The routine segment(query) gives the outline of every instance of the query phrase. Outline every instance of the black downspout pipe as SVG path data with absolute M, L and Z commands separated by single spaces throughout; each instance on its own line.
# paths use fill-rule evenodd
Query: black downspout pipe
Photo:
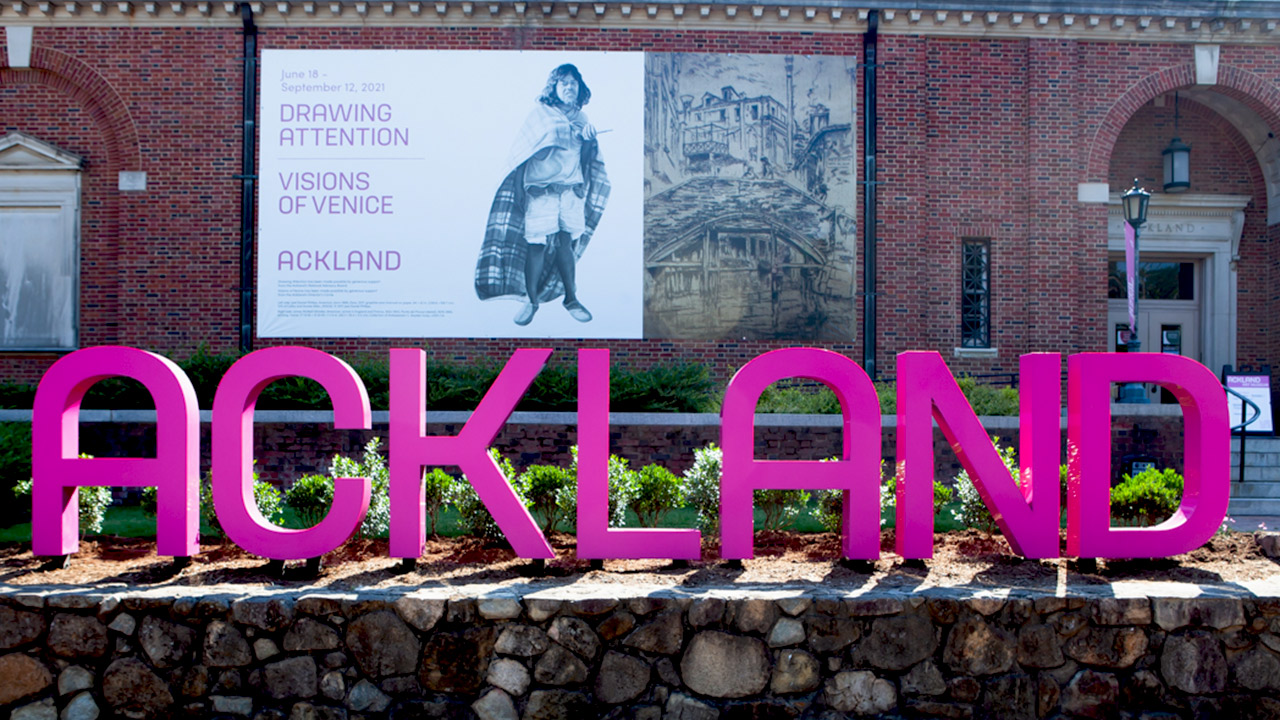
M 242 182 L 240 232 L 239 347 L 240 353 L 247 353 L 253 350 L 253 329 L 252 325 L 254 270 L 253 264 L 254 242 L 254 205 L 256 190 L 256 127 L 257 81 L 256 76 L 257 28 L 254 22 L 252 9 L 248 3 L 242 3 L 240 7 L 243 27 L 243 111 L 242 171 L 238 177 Z
M 877 222 L 876 216 L 877 188 L 876 140 L 877 130 L 876 86 L 878 10 L 873 9 L 868 12 L 868 25 L 864 40 L 864 196 L 863 211 L 864 257 L 863 278 L 864 282 L 863 335 L 863 368 L 872 380 L 878 377 L 876 362 L 877 272 L 876 268 Z

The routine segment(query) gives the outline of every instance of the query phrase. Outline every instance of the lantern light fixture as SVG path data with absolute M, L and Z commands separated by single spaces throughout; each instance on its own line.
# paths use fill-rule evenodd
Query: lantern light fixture
M 1175 127 L 1174 136 L 1167 147 L 1162 151 L 1163 161 L 1164 193 L 1177 193 L 1186 191 L 1190 188 L 1189 175 L 1189 159 L 1191 148 L 1178 137 L 1179 104 L 1178 95 L 1175 91 Z

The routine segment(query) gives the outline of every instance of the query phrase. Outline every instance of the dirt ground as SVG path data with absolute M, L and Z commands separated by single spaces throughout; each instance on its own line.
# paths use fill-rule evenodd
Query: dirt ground
M 353 540 L 325 557 L 317 574 L 300 562 L 272 563 L 230 545 L 208 545 L 184 567 L 177 567 L 171 558 L 156 556 L 154 541 L 106 537 L 84 540 L 65 568 L 50 569 L 47 559 L 33 557 L 28 544 L 0 546 L 0 584 L 23 585 L 151 587 L 229 585 L 335 589 L 454 586 L 464 593 L 466 585 L 521 584 L 531 590 L 581 582 L 694 588 L 750 585 L 757 588 L 822 586 L 852 590 L 863 588 L 910 590 L 932 587 L 1021 588 L 1051 591 L 1128 580 L 1226 584 L 1280 577 L 1280 561 L 1264 556 L 1253 533 L 1219 534 L 1197 551 L 1170 559 L 1133 561 L 1098 561 L 1093 569 L 1065 559 L 1029 560 L 1014 555 L 1003 538 L 969 530 L 937 534 L 933 559 L 911 563 L 893 554 L 893 535 L 882 534 L 883 557 L 873 564 L 839 562 L 839 538 L 831 534 L 756 533 L 756 558 L 736 563 L 716 559 L 715 545 L 705 545 L 702 562 L 604 560 L 602 569 L 575 557 L 573 535 L 556 535 L 552 540 L 558 557 L 543 564 L 518 558 L 504 543 L 466 537 L 430 539 L 423 557 L 410 570 L 388 555 L 386 541 Z

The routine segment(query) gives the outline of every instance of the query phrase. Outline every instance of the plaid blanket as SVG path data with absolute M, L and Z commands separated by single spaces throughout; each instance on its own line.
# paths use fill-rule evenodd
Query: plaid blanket
M 524 175 L 526 164 L 533 154 L 550 145 L 555 139 L 554 123 L 565 121 L 560 111 L 541 105 L 526 120 L 516 141 L 509 170 L 495 195 L 489 214 L 475 276 L 475 288 L 479 299 L 484 300 L 507 296 L 526 299 L 527 293 L 524 270 L 527 247 L 524 237 L 525 200 Z M 610 186 L 597 142 L 592 141 L 583 144 L 581 165 L 586 186 L 585 209 L 586 231 L 572 243 L 575 259 L 582 256 L 600 220 L 610 194 Z M 548 302 L 563 295 L 565 289 L 553 262 L 547 262 L 539 284 L 538 303 Z

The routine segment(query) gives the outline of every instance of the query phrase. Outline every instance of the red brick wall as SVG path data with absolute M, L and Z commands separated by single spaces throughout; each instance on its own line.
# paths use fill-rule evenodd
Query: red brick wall
M 1105 209 L 1076 202 L 1076 183 L 1108 181 L 1118 188 L 1131 165 L 1158 177 L 1149 145 L 1167 141 L 1148 102 L 1157 95 L 1193 83 L 1191 45 L 1175 45 L 881 35 L 880 44 L 879 304 L 877 358 L 882 375 L 894 375 L 893 354 L 908 349 L 939 349 L 957 371 L 1014 372 L 1018 354 L 1040 350 L 1073 352 L 1105 348 Z M 240 33 L 226 28 L 120 28 L 37 27 L 33 71 L 0 68 L 0 129 L 24 131 L 85 157 L 81 320 L 82 344 L 120 343 L 186 355 L 202 344 L 214 351 L 233 351 L 237 345 L 240 115 Z M 262 48 L 505 48 L 834 54 L 861 55 L 862 35 L 543 28 L 292 28 L 262 28 Z M 1258 200 L 1248 213 L 1240 279 L 1240 361 L 1280 363 L 1280 337 L 1268 323 L 1280 308 L 1280 235 L 1266 227 L 1257 163 L 1229 124 L 1187 103 L 1185 139 L 1196 147 L 1196 184 L 1233 191 L 1247 181 Z M 991 237 L 994 267 L 993 342 L 1000 352 L 996 360 L 951 359 L 959 335 L 958 241 L 967 236 Z M 615 361 L 635 366 L 674 361 L 705 362 L 721 380 L 750 358 L 785 342 L 591 341 L 613 349 Z M 1270 47 L 1223 47 L 1220 91 L 1240 100 L 1280 128 L 1280 56 Z M 577 348 L 578 342 L 448 339 L 417 342 L 436 358 L 462 361 L 504 357 L 517 347 Z M 54 356 L 9 355 L 0 380 L 35 381 Z M 383 351 L 391 341 L 298 339 L 274 342 L 304 343 L 347 356 Z M 114 190 L 118 170 L 146 170 L 148 192 L 125 195 Z M 824 345 L 861 360 L 861 341 Z

